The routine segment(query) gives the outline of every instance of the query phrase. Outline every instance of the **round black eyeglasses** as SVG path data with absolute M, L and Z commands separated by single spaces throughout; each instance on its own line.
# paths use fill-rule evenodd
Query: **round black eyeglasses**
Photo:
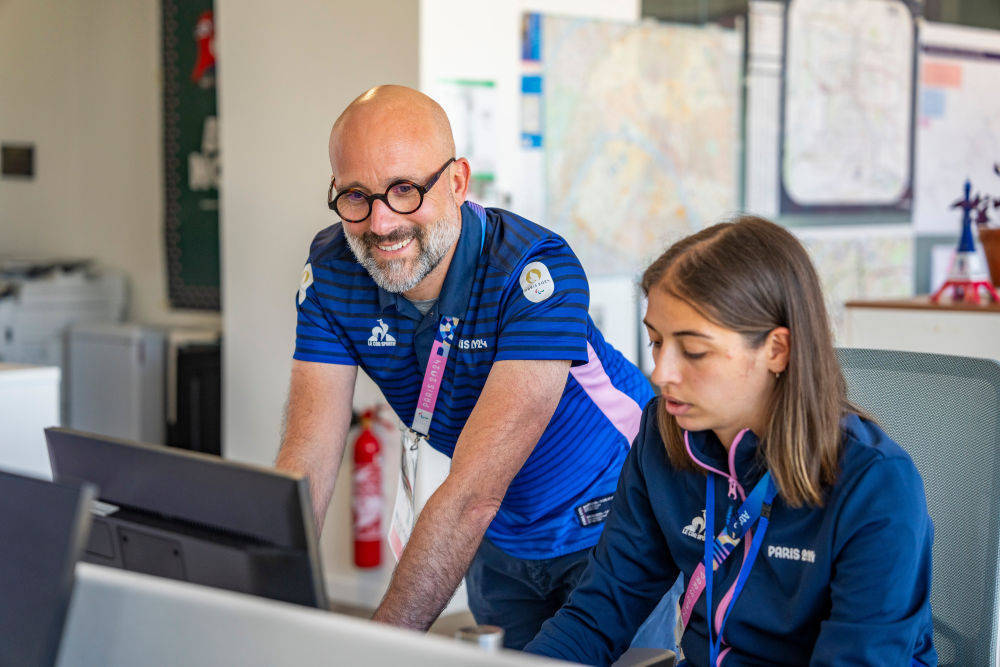
M 421 207 L 425 194 L 430 191 L 447 168 L 456 159 L 452 157 L 422 186 L 405 179 L 398 180 L 389 185 L 384 194 L 366 194 L 361 190 L 353 188 L 340 192 L 334 197 L 334 179 L 331 179 L 328 195 L 328 207 L 339 215 L 343 221 L 354 223 L 364 221 L 371 213 L 374 200 L 381 200 L 393 211 L 399 214 L 410 214 L 415 212 Z

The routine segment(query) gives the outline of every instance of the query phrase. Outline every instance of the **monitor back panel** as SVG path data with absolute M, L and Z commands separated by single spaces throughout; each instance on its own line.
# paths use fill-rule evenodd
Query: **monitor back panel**
M 0 663 L 20 666 L 51 665 L 55 662 L 74 582 L 73 572 L 87 537 L 90 520 L 90 504 L 95 495 L 94 487 L 57 484 L 0 471 Z
M 168 517 L 220 527 L 276 545 L 300 548 L 307 544 L 304 516 L 306 512 L 301 493 L 306 481 L 271 470 L 224 460 L 218 457 L 171 448 L 134 442 L 62 428 L 45 429 L 54 479 L 86 480 L 99 486 L 101 500 L 117 505 L 141 508 L 146 511 Z
M 259 594 L 318 607 L 327 606 L 307 480 L 271 469 L 225 460 L 220 457 L 161 446 L 139 443 L 62 428 L 45 429 L 54 480 L 85 480 L 98 486 L 101 501 L 110 505 L 112 513 L 100 518 L 90 541 L 86 560 L 188 581 Z M 227 559 L 219 544 L 245 550 L 257 581 L 245 579 L 236 587 L 223 574 L 200 577 L 191 574 L 208 571 L 198 564 L 197 558 L 222 558 L 205 567 L 216 568 Z M 308 595 L 293 594 L 295 598 L 264 593 L 272 588 L 269 573 L 286 580 L 286 588 L 300 590 L 299 579 L 308 579 Z M 180 544 L 167 550 L 163 538 L 169 534 Z M 285 574 L 276 574 L 274 567 L 287 567 Z
M 313 607 L 326 608 L 326 600 L 313 586 L 308 553 L 304 550 L 278 547 L 231 535 L 222 534 L 203 527 L 182 525 L 128 510 L 104 506 L 101 516 L 94 517 L 86 550 L 82 558 L 86 562 L 230 590 Z

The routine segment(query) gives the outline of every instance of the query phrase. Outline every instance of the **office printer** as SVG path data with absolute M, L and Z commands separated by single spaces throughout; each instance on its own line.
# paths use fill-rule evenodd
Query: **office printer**
M 64 367 L 63 358 L 63 334 L 71 323 L 88 321 L 119 322 L 123 320 L 127 306 L 127 280 L 123 273 L 96 269 L 91 260 L 72 258 L 21 258 L 0 256 L 0 361 Z

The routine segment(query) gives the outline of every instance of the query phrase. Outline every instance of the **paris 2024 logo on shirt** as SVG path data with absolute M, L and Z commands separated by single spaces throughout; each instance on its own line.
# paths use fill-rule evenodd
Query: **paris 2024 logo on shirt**
M 535 261 L 526 265 L 522 271 L 519 281 L 524 295 L 530 302 L 537 303 L 543 301 L 551 296 L 554 292 L 554 282 L 548 269 L 542 262 Z
M 307 263 L 303 269 L 300 279 L 300 284 L 298 292 L 298 304 L 301 305 L 305 300 L 307 296 L 307 290 L 313 283 L 313 276 L 311 263 Z

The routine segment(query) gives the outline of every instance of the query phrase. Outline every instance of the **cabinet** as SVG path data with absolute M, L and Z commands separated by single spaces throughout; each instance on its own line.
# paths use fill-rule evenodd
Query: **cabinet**
M 0 363 L 0 468 L 13 472 L 51 479 L 51 473 L 43 430 L 47 426 L 58 426 L 60 422 L 60 371 L 59 367 Z
M 846 304 L 845 323 L 841 344 L 849 347 L 889 349 L 945 354 L 1000 360 L 1000 304 L 986 304 L 982 305 L 959 303 L 931 303 L 927 296 L 910 299 L 873 301 L 851 301 Z

